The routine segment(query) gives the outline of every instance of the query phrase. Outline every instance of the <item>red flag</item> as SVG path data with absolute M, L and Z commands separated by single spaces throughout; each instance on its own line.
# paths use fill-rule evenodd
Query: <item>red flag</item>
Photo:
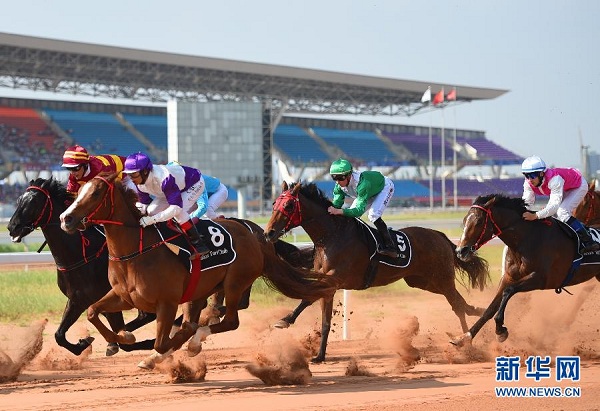
M 456 92 L 456 88 L 453 88 L 451 92 L 449 92 L 446 96 L 446 100 L 449 101 L 455 101 L 457 96 Z
M 434 106 L 435 105 L 442 103 L 444 100 L 444 91 L 442 88 L 434 97 L 432 102 Z

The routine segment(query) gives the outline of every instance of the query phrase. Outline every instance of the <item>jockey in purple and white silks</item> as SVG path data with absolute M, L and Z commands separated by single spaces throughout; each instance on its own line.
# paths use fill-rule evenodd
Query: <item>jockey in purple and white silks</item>
M 142 153 L 138 152 L 127 157 L 123 172 L 129 175 L 132 182 L 136 185 L 141 210 L 149 215 L 140 218 L 140 224 L 144 227 L 148 225 L 175 219 L 188 236 L 194 248 L 189 259 L 196 259 L 209 252 L 207 247 L 190 219 L 189 211 L 194 205 L 204 190 L 204 181 L 199 170 L 178 164 L 160 165 L 153 165 L 149 157 Z
M 523 188 L 523 199 L 529 207 L 535 203 L 536 195 L 550 196 L 548 202 L 544 208 L 536 212 L 524 212 L 523 219 L 530 221 L 554 216 L 572 227 L 581 240 L 580 252 L 590 252 L 600 250 L 600 245 L 594 242 L 585 226 L 571 214 L 582 200 L 588 191 L 588 185 L 585 179 L 577 169 L 571 168 L 548 168 L 543 160 L 537 156 L 532 156 L 525 159 L 522 165 L 522 171 L 525 177 Z

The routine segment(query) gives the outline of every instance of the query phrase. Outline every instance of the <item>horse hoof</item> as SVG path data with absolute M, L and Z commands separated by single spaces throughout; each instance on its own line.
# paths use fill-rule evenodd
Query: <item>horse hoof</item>
M 126 344 L 129 345 L 135 343 L 136 339 L 133 333 L 132 333 L 128 331 L 121 331 L 117 334 L 120 336 L 121 341 L 118 341 L 122 344 Z
M 316 364 L 321 363 L 325 361 L 325 358 L 320 356 L 319 356 L 312 358 L 311 363 L 312 363 Z
M 118 353 L 119 352 L 119 348 L 118 344 L 114 343 L 109 343 L 106 349 L 106 355 L 107 357 L 112 356 Z
M 450 341 L 451 344 L 457 347 L 462 347 L 467 343 L 471 344 L 472 338 L 471 334 L 472 333 L 468 332 L 458 337 L 452 338 Z
M 150 358 L 146 358 L 137 364 L 137 367 L 147 370 L 153 370 L 155 366 L 154 360 Z
M 285 329 L 290 327 L 290 325 L 287 321 L 283 320 L 280 320 L 274 324 L 273 327 L 276 328 L 281 329 Z
M 189 357 L 193 357 L 199 354 L 202 350 L 202 342 L 199 342 L 195 343 L 197 342 L 193 340 L 188 343 L 187 350 L 187 352 Z
M 502 343 L 503 342 L 507 339 L 509 334 L 507 330 L 501 333 L 502 334 L 497 334 L 497 338 L 498 342 Z
M 213 325 L 215 325 L 220 323 L 220 318 L 218 317 L 211 317 L 208 321 L 208 326 Z

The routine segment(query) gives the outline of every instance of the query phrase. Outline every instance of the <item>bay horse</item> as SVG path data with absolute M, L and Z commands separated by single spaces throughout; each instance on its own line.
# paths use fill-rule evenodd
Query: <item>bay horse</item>
M 219 224 L 231 235 L 236 255 L 234 262 L 203 271 L 196 286 L 188 290 L 191 279 L 188 269 L 170 249 L 154 227 L 140 227 L 139 222 L 141 215 L 135 205 L 137 194 L 114 179 L 117 174 L 107 176 L 99 175 L 86 183 L 80 190 L 78 196 L 61 216 L 61 227 L 68 232 L 73 232 L 84 223 L 104 223 L 109 257 L 109 278 L 112 288 L 103 298 L 88 308 L 88 319 L 108 342 L 129 343 L 136 339 L 132 334 L 124 332 L 117 334 L 107 328 L 98 316 L 98 312 L 115 312 L 133 308 L 156 313 L 157 329 L 154 349 L 161 354 L 169 354 L 172 350 L 177 349 L 193 335 L 193 339 L 188 345 L 188 353 L 195 356 L 201 349 L 201 343 L 209 335 L 236 329 L 239 325 L 238 304 L 242 295 L 261 274 L 268 284 L 290 298 L 314 300 L 330 294 L 334 285 L 326 278 L 303 269 L 295 268 L 277 256 L 273 246 L 238 222 L 230 220 L 219 220 Z M 195 315 L 184 308 L 184 321 L 180 330 L 170 337 L 169 333 L 179 305 L 184 295 L 191 301 L 205 301 L 211 294 L 224 290 L 226 310 L 224 317 L 219 323 L 200 327 L 191 320 Z M 208 243 L 216 240 L 216 238 L 206 238 Z
M 477 334 L 486 322 L 495 316 L 497 338 L 501 343 L 508 338 L 508 330 L 504 325 L 505 309 L 510 298 L 516 293 L 547 289 L 554 289 L 559 293 L 565 286 L 579 284 L 594 277 L 600 281 L 600 265 L 583 264 L 570 275 L 570 270 L 574 260 L 579 257 L 575 234 L 563 223 L 553 218 L 525 222 L 521 216 L 528 209 L 522 198 L 511 198 L 498 194 L 477 197 L 464 219 L 464 229 L 455 252 L 461 260 L 467 261 L 476 256 L 476 251 L 495 236 L 499 237 L 508 248 L 507 258 L 504 264 L 504 271 L 496 294 L 482 316 L 466 333 L 454 338 L 450 342 L 455 345 L 460 346 L 470 342 Z
M 12 242 L 18 243 L 37 228 L 41 229 L 57 267 L 57 283 L 60 290 L 68 299 L 59 326 L 55 333 L 55 339 L 58 345 L 79 356 L 93 341 L 93 337 L 82 338 L 75 345 L 67 340 L 66 333 L 88 307 L 106 294 L 111 288 L 108 279 L 108 255 L 105 235 L 96 227 L 91 227 L 74 235 L 69 235 L 60 228 L 59 215 L 67 209 L 66 204 L 69 198 L 64 185 L 53 178 L 33 180 L 17 200 L 15 210 L 9 221 L 8 228 Z M 140 311 L 137 318 L 125 325 L 122 312 L 108 313 L 104 314 L 112 329 L 117 332 L 123 330 L 132 331 L 154 320 L 155 315 Z M 120 347 L 127 352 L 136 349 L 152 349 L 154 341 L 150 340 Z M 108 344 L 106 355 L 112 355 L 119 351 L 118 344 Z
M 296 183 L 289 186 L 284 182 L 282 192 L 275 202 L 272 215 L 265 229 L 266 237 L 273 242 L 293 227 L 302 226 L 315 245 L 314 256 L 314 270 L 337 279 L 340 288 L 358 290 L 365 289 L 365 275 L 371 266 L 370 258 L 372 254 L 367 243 L 367 236 L 364 231 L 365 224 L 358 219 L 330 215 L 326 209 L 333 204 L 320 189 L 313 183 L 306 184 Z M 420 227 L 408 227 L 403 230 L 412 245 L 412 259 L 408 265 L 403 268 L 381 263 L 376 264 L 376 274 L 371 282 L 371 286 L 382 286 L 404 279 L 409 286 L 440 294 L 445 297 L 460 321 L 463 330 L 467 331 L 466 315 L 479 316 L 484 310 L 469 305 L 456 289 L 455 276 L 457 271 L 468 276 L 471 287 L 483 289 L 489 279 L 486 261 L 478 257 L 468 262 L 460 261 L 454 253 L 455 245 L 446 235 L 438 231 Z M 322 324 L 320 349 L 318 355 L 311 361 L 320 362 L 325 361 L 326 349 L 333 311 L 334 292 L 322 299 Z M 289 315 L 285 317 L 279 327 L 289 326 L 311 302 L 305 300 Z
M 582 200 L 573 212 L 573 216 L 579 220 L 585 225 L 587 226 L 600 224 L 600 191 L 596 191 L 596 180 L 595 180 L 588 184 L 588 191 Z

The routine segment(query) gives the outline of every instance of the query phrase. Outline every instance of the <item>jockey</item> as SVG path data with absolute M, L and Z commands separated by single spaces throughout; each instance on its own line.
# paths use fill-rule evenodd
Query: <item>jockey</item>
M 585 226 L 571 214 L 584 197 L 588 190 L 588 186 L 586 180 L 578 170 L 573 168 L 548 168 L 543 160 L 537 156 L 532 156 L 525 159 L 522 164 L 522 171 L 525 177 L 523 194 L 522 198 L 529 207 L 535 203 L 536 195 L 549 195 L 548 203 L 543 209 L 534 213 L 527 211 L 523 213 L 523 218 L 528 221 L 545 218 L 556 215 L 558 219 L 568 224 L 577 234 L 581 242 L 580 253 L 600 251 L 600 244 L 594 242 Z
M 90 156 L 86 149 L 78 144 L 67 149 L 64 153 L 62 167 L 69 171 L 69 175 L 66 190 L 72 197 L 76 197 L 81 186 L 102 172 L 114 173 L 123 171 L 125 161 L 125 157 L 114 155 L 106 155 Z
M 196 202 L 197 208 L 189 214 L 195 224 L 204 215 L 210 219 L 214 219 L 223 216 L 217 214 L 216 211 L 220 205 L 226 201 L 228 196 L 228 191 L 226 186 L 220 182 L 218 178 L 202 174 L 203 180 L 204 178 L 205 187 L 203 192 Z M 179 163 L 175 161 L 171 161 L 167 165 L 177 164 L 178 166 Z
M 139 152 L 128 156 L 125 162 L 124 173 L 128 174 L 137 189 L 141 210 L 148 215 L 141 218 L 139 223 L 144 227 L 159 222 L 163 222 L 174 218 L 189 238 L 194 250 L 191 250 L 190 260 L 197 259 L 210 251 L 199 234 L 195 226 L 190 220 L 188 211 L 195 203 L 204 190 L 204 181 L 199 170 L 177 164 L 161 165 L 153 165 L 149 157 Z
M 338 159 L 331 164 L 330 171 L 331 178 L 336 182 L 333 193 L 333 205 L 328 208 L 329 213 L 335 215 L 342 215 L 348 217 L 361 217 L 368 206 L 368 218 L 377 228 L 383 239 L 383 247 L 378 248 L 378 253 L 395 258 L 399 256 L 397 246 L 391 237 L 387 226 L 381 217 L 394 193 L 394 185 L 392 180 L 377 171 L 354 171 L 350 162 L 344 159 Z M 349 208 L 342 209 L 346 195 L 355 199 Z
M 202 174 L 205 182 L 205 189 L 202 195 L 197 199 L 197 209 L 193 211 L 190 215 L 193 221 L 196 221 L 204 215 L 210 219 L 214 219 L 220 217 L 216 212 L 219 206 L 227 200 L 228 195 L 228 191 L 226 186 L 220 182 L 218 178 Z

